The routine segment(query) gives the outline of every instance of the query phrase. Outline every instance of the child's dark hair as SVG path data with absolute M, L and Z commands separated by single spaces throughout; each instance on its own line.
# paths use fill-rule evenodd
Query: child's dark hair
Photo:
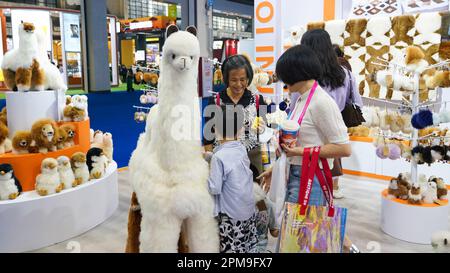
M 215 131 L 221 138 L 225 139 L 235 139 L 239 131 L 243 128 L 244 124 L 244 108 L 240 105 L 221 105 L 219 111 L 219 113 L 215 114 Z

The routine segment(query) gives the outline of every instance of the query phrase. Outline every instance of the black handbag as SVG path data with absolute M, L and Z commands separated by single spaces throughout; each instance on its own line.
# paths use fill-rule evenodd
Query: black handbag
M 362 112 L 359 106 L 354 103 L 353 96 L 353 89 L 351 73 L 350 73 L 346 70 L 349 77 L 350 85 L 350 97 L 341 113 L 345 124 L 347 128 L 354 127 L 361 125 L 365 120 L 363 116 Z

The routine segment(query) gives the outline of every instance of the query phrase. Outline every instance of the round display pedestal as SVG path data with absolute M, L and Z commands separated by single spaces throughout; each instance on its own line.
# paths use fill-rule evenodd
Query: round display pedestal
M 100 224 L 110 217 L 118 207 L 118 187 L 117 164 L 113 161 L 108 167 L 105 176 L 100 179 L 90 181 L 75 188 L 64 190 L 60 193 L 46 196 L 40 196 L 34 191 L 24 192 L 17 199 L 8 201 L 0 201 L 0 252 L 21 252 L 34 250 L 55 244 L 77 236 L 91 229 Z
M 381 229 L 387 234 L 395 238 L 405 241 L 418 244 L 431 244 L 431 237 L 433 233 L 437 231 L 448 230 L 449 205 L 447 201 L 444 205 L 431 204 L 419 205 L 409 205 L 406 201 L 395 199 L 389 199 L 387 196 L 387 190 L 384 190 L 381 195 L 382 202 L 381 207 Z

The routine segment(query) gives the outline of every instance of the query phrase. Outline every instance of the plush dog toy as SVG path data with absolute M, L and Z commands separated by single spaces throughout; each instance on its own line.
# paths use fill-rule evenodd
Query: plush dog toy
M 24 22 L 19 25 L 19 46 L 13 50 L 9 51 L 4 55 L 1 67 L 3 71 L 4 81 L 8 88 L 13 91 L 28 91 L 33 89 L 39 91 L 44 90 L 44 84 L 45 76 L 44 72 L 40 66 L 39 59 L 39 53 L 37 43 L 38 43 L 35 31 L 35 26 L 31 23 Z
M 75 127 L 71 124 L 64 124 L 59 127 L 62 129 L 66 132 L 67 137 L 65 143 L 65 147 L 70 147 L 75 145 L 74 139 L 75 137 L 76 132 Z
M 56 151 L 56 146 L 54 143 L 54 139 L 57 128 L 56 124 L 53 120 L 49 119 L 42 119 L 35 122 L 32 127 L 31 132 L 32 137 L 38 148 L 39 152 L 43 153 L 47 153 L 49 151 Z
M 10 139 L 8 138 L 9 132 L 9 130 L 7 126 L 2 123 L 0 123 L 0 154 L 2 154 L 7 153 L 12 151 L 12 143 Z
M 12 140 L 12 146 L 14 155 L 15 154 L 25 154 L 30 153 L 30 149 L 32 142 L 32 136 L 30 131 L 16 131 Z

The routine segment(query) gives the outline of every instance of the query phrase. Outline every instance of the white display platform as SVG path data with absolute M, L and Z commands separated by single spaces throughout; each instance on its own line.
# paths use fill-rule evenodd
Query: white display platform
M 449 230 L 448 220 L 449 212 L 449 205 L 427 207 L 410 205 L 400 203 L 381 195 L 382 200 L 381 209 L 381 229 L 387 234 L 395 238 L 412 243 L 423 244 L 431 244 L 431 237 L 434 232 L 438 231 Z
M 44 196 L 39 196 L 35 191 L 25 192 L 16 199 L 8 201 L 0 201 L 0 252 L 21 252 L 34 250 L 61 242 L 77 236 L 91 229 L 100 224 L 110 217 L 118 207 L 118 184 L 117 165 L 114 161 L 108 166 L 106 174 L 102 179 L 92 180 L 75 188 L 66 190 L 54 195 Z
M 44 118 L 50 118 L 56 121 L 62 120 L 62 114 L 65 104 L 65 95 L 64 91 L 54 91 L 51 90 L 47 91 L 11 92 L 6 92 L 6 102 L 9 133 L 10 137 L 12 138 L 17 130 L 31 130 L 33 123 L 39 119 Z

